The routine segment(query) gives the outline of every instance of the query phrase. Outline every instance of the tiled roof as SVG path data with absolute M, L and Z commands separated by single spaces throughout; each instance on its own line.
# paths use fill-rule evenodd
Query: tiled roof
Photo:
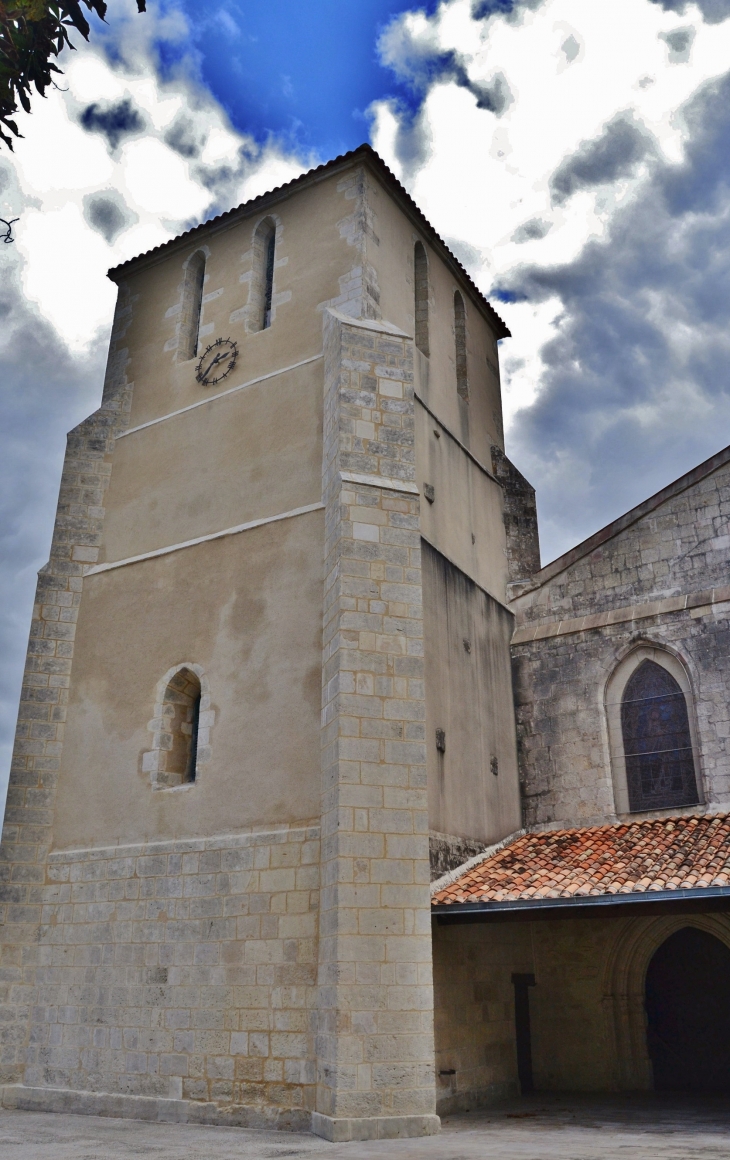
M 434 893 L 431 901 L 437 906 L 487 902 L 519 902 L 523 900 L 562 899 L 730 887 L 730 815 L 665 818 L 624 824 L 528 833 L 495 852 Z
M 201 232 L 213 226 L 220 227 L 225 223 L 235 221 L 242 213 L 249 214 L 268 205 L 307 183 L 320 178 L 346 164 L 359 160 L 368 162 L 399 199 L 429 240 L 458 274 L 484 309 L 492 324 L 497 338 L 511 337 L 509 329 L 468 273 L 462 264 L 449 248 L 406 190 L 376 151 L 368 143 L 362 145 L 312 169 L 286 183 L 204 222 L 165 242 L 110 269 L 107 275 L 115 282 L 142 261 L 153 257 L 187 239 L 192 240 Z

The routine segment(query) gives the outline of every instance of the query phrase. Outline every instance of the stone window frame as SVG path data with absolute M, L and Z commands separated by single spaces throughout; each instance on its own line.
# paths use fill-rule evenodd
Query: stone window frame
M 153 717 L 148 723 L 148 729 L 153 735 L 153 747 L 142 754 L 142 771 L 149 774 L 152 789 L 156 791 L 178 792 L 192 789 L 200 784 L 202 768 L 209 763 L 211 756 L 212 731 L 215 724 L 215 711 L 211 707 L 209 679 L 201 666 L 188 661 L 183 661 L 169 669 L 157 684 Z M 165 783 L 162 777 L 165 773 L 166 757 L 169 747 L 165 742 L 165 737 L 168 732 L 165 711 L 167 689 L 174 676 L 185 668 L 196 675 L 200 683 L 201 694 L 198 724 L 196 759 L 196 775 L 194 780 L 171 786 Z
M 277 255 L 281 243 L 282 223 L 278 215 L 269 213 L 262 216 L 255 224 L 252 232 L 251 249 L 251 266 L 245 324 L 247 334 L 259 333 L 271 328 L 275 319 L 276 311 L 276 277 Z M 265 325 L 264 312 L 264 302 L 266 287 L 267 244 L 273 233 L 274 242 L 274 256 L 272 277 L 271 300 L 268 325 Z M 269 225 L 269 229 L 265 231 L 261 228 Z
M 176 362 L 188 362 L 197 358 L 200 344 L 200 333 L 203 316 L 203 305 L 205 282 L 208 277 L 207 265 L 211 255 L 209 246 L 199 246 L 182 262 L 183 274 L 177 331 L 177 349 Z M 202 258 L 202 278 L 198 286 L 192 272 L 199 256 Z
M 684 695 L 687 708 L 698 802 L 693 806 L 665 807 L 668 812 L 690 812 L 702 807 L 706 801 L 701 773 L 699 737 L 695 708 L 695 700 L 691 677 L 683 660 L 663 645 L 648 640 L 636 646 L 615 665 L 606 683 L 604 695 L 604 705 L 607 727 L 615 810 L 617 815 L 630 815 L 665 812 L 662 808 L 639 811 L 630 810 L 621 715 L 621 708 L 624 691 L 629 680 L 640 665 L 647 659 L 666 669 L 677 682 Z

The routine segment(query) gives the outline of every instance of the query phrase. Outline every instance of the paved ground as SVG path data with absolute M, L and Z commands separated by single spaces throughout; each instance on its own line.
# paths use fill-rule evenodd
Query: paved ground
M 279 1157 L 308 1157 L 314 1160 L 541 1160 L 725 1160 L 730 1160 L 730 1099 L 651 1096 L 600 1098 L 536 1096 L 482 1112 L 445 1118 L 441 1136 L 417 1140 L 332 1145 L 311 1136 L 224 1128 L 155 1124 L 81 1116 L 0 1111 L 0 1160 L 132 1160 L 135 1156 L 157 1160 L 262 1160 Z

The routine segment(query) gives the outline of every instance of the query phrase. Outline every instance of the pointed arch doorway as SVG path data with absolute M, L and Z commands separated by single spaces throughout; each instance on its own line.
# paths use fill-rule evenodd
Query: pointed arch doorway
M 688 925 L 668 937 L 653 954 L 646 973 L 645 999 L 647 1022 L 647 1045 L 652 1064 L 655 1090 L 730 1092 L 730 948 L 707 932 Z

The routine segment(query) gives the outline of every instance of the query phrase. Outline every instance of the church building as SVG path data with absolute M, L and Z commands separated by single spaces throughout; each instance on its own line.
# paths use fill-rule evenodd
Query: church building
M 714 457 L 548 566 L 541 569 L 534 490 L 504 454 L 498 346 L 509 330 L 377 154 L 365 145 L 109 271 L 119 293 L 101 407 L 70 433 L 50 558 L 39 574 L 0 854 L 0 1100 L 5 1107 L 312 1131 L 332 1141 L 437 1133 L 441 1114 L 536 1090 L 730 1089 L 730 688 L 730 448 Z

